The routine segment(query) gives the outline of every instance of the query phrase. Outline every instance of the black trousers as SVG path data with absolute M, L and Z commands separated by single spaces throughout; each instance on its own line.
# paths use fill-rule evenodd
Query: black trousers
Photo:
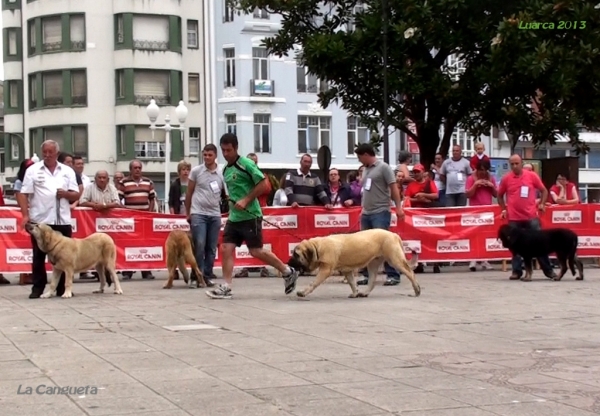
M 46 255 L 38 246 L 34 236 L 31 237 L 33 249 L 32 272 L 32 280 L 33 284 L 32 289 L 32 293 L 42 294 L 48 281 L 45 265 Z M 70 224 L 66 225 L 49 225 L 51 228 L 65 236 L 71 238 L 72 236 L 72 228 Z M 57 296 L 62 296 L 65 289 L 65 275 L 63 272 L 57 287 Z

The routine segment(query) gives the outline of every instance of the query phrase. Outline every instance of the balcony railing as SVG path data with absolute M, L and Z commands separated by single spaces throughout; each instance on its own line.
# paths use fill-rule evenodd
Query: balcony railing
M 85 50 L 85 41 L 71 41 L 71 50 L 76 51 L 81 51 Z
M 86 105 L 87 103 L 87 97 L 86 95 L 84 96 L 72 96 L 72 104 L 75 105 Z
M 157 105 L 169 105 L 170 103 L 170 96 L 161 96 L 153 95 L 155 96 L 147 95 L 135 95 L 135 103 L 141 105 L 145 105 L 150 104 L 150 99 L 154 99 Z
M 135 157 L 141 159 L 164 159 L 165 155 L 165 142 L 155 142 L 147 141 L 145 142 L 135 142 L 134 148 L 135 150 Z
M 133 39 L 133 49 L 139 50 L 156 51 L 167 51 L 169 48 L 169 41 L 159 41 L 143 40 L 139 40 Z
M 275 83 L 273 80 L 260 80 L 254 79 L 250 81 L 250 88 L 251 96 L 262 96 L 266 97 L 275 95 L 274 89 Z
M 47 97 L 43 99 L 43 102 L 44 106 L 58 106 L 63 105 L 64 101 L 63 102 L 63 97 Z
M 50 43 L 43 43 L 42 46 L 42 50 L 45 52 L 53 51 L 57 51 L 61 50 L 62 46 L 62 42 L 54 42 Z

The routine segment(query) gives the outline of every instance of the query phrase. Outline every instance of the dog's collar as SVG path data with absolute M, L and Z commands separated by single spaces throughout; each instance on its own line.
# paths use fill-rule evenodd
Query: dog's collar
M 60 242 L 60 241 L 58 242 L 50 249 L 46 252 L 46 254 L 52 252 L 52 250 L 54 250 Z

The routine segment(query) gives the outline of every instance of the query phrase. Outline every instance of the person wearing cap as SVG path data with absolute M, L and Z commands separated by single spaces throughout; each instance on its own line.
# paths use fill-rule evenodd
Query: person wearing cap
M 434 208 L 439 206 L 439 195 L 437 187 L 434 181 L 430 178 L 425 176 L 426 171 L 422 164 L 416 164 L 413 168 L 414 181 L 409 184 L 405 192 L 405 196 L 408 200 L 412 208 Z M 424 267 L 421 262 L 414 271 L 417 273 L 424 273 Z M 438 264 L 433 264 L 433 273 L 440 273 L 440 268 Z

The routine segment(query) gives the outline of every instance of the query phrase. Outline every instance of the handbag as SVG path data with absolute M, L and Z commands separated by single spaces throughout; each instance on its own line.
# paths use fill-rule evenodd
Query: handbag
M 444 207 L 439 200 L 430 201 L 427 203 L 427 207 L 430 208 L 437 208 Z M 427 181 L 424 188 L 424 193 L 428 194 L 432 193 L 431 188 L 431 179 L 427 179 Z

